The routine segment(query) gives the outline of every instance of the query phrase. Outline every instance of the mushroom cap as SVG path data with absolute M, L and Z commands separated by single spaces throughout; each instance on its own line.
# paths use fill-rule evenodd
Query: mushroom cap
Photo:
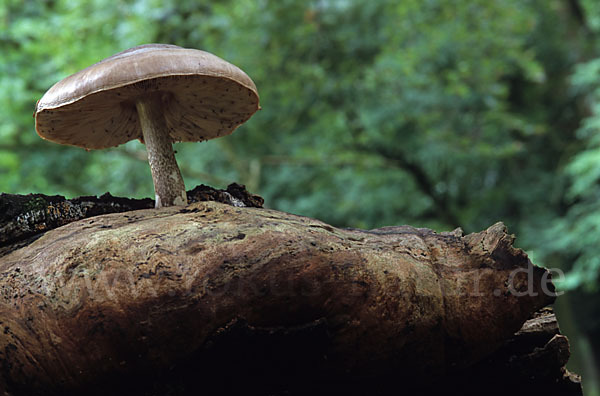
M 61 80 L 48 90 L 36 105 L 35 116 L 36 131 L 43 138 L 54 142 L 92 149 L 99 149 L 116 146 L 143 136 L 135 105 L 136 99 L 145 95 L 161 95 L 166 124 L 172 141 L 202 141 L 230 134 L 240 125 L 250 118 L 260 107 L 257 89 L 250 77 L 237 67 L 208 52 L 163 44 L 148 44 L 135 47 L 116 54 Z

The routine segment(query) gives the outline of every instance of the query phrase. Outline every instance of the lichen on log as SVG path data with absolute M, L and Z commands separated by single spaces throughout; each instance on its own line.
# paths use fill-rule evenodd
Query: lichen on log
M 500 222 L 479 233 L 463 236 L 461 230 L 445 233 L 405 226 L 369 230 L 342 230 L 313 219 L 270 210 L 200 201 L 185 208 L 170 207 L 109 214 L 77 221 L 47 232 L 25 246 L 0 257 L 0 372 L 8 387 L 33 394 L 41 389 L 47 394 L 100 389 L 118 378 L 159 375 L 177 362 L 193 360 L 197 366 L 209 367 L 214 356 L 209 352 L 218 335 L 240 329 L 264 329 L 268 333 L 304 336 L 308 331 L 320 341 L 305 351 L 313 351 L 310 370 L 328 378 L 372 378 L 383 373 L 407 381 L 442 378 L 467 369 L 499 349 L 535 311 L 553 302 L 555 294 L 547 271 L 532 264 L 524 252 L 511 246 L 514 239 Z

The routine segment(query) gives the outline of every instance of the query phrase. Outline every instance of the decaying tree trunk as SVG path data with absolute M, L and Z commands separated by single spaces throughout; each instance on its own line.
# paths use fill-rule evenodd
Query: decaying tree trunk
M 533 313 L 553 302 L 555 296 L 548 272 L 531 264 L 523 251 L 512 247 L 513 240 L 501 222 L 477 234 L 463 235 L 460 230 L 445 234 L 406 226 L 365 231 L 338 229 L 312 219 L 266 209 L 243 207 L 238 197 L 227 204 L 200 201 L 183 208 L 146 209 L 85 218 L 35 236 L 25 234 L 6 243 L 0 254 L 0 384 L 12 395 L 85 394 L 200 394 L 208 392 L 259 394 L 399 394 L 407 391 L 438 392 L 453 384 L 464 394 L 523 394 L 544 385 L 550 394 L 581 394 L 577 380 L 563 369 L 569 354 L 566 339 L 559 334 L 551 312 Z
M 0 194 L 0 256 L 8 251 L 8 246 L 14 249 L 18 247 L 20 241 L 25 241 L 20 245 L 27 244 L 28 239 L 48 230 L 85 218 L 104 214 L 130 211 L 134 210 L 154 208 L 155 202 L 151 199 L 136 199 L 113 197 L 109 192 L 99 197 L 91 196 L 80 197 L 68 200 L 62 196 L 49 196 L 41 194 L 18 195 L 14 194 Z M 232 183 L 224 190 L 220 190 L 204 185 L 200 185 L 187 193 L 189 203 L 208 201 L 220 202 L 240 207 L 263 207 L 263 199 L 259 196 L 249 193 L 243 185 Z

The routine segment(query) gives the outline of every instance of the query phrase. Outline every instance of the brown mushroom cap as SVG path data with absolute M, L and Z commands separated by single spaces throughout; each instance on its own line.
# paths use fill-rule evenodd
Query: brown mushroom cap
M 259 98 L 255 84 L 242 70 L 212 54 L 203 51 L 162 44 L 147 44 L 123 51 L 76 73 L 55 84 L 38 102 L 35 113 L 37 133 L 43 138 L 54 142 L 92 149 L 99 149 L 116 146 L 143 137 L 135 103 L 137 98 L 156 92 L 161 92 L 164 118 L 172 141 L 202 141 L 230 134 L 241 124 L 250 118 L 259 108 Z

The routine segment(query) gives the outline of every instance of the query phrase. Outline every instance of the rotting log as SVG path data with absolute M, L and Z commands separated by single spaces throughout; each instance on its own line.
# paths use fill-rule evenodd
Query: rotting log
M 124 212 L 141 209 L 154 208 L 155 202 L 151 199 L 135 199 L 115 197 L 108 193 L 99 197 L 93 196 L 86 196 L 70 199 L 58 195 L 50 196 L 39 194 L 20 195 L 1 193 L 0 198 L 0 255 L 6 254 L 9 248 L 14 249 L 27 244 L 38 235 L 44 232 L 78 220 L 104 214 Z M 187 192 L 188 202 L 214 201 L 241 207 L 263 207 L 262 197 L 249 193 L 242 184 L 232 183 L 224 190 L 216 189 L 202 184 Z
M 441 233 L 405 226 L 366 231 L 338 229 L 313 219 L 270 210 L 202 202 L 179 208 L 150 209 L 103 215 L 76 221 L 20 243 L 18 248 L 0 253 L 0 381 L 13 395 L 101 393 L 178 394 L 174 389 L 199 390 L 186 382 L 190 379 L 204 391 L 209 384 L 224 392 L 242 383 L 236 391 L 293 394 L 323 390 L 396 394 L 390 384 L 404 389 L 432 390 L 438 384 L 457 383 L 501 351 L 537 310 L 553 302 L 555 295 L 547 271 L 531 264 L 524 252 L 512 246 L 513 239 L 501 222 L 477 234 L 463 235 L 461 231 Z M 559 339 L 553 342 L 563 375 L 565 343 Z

